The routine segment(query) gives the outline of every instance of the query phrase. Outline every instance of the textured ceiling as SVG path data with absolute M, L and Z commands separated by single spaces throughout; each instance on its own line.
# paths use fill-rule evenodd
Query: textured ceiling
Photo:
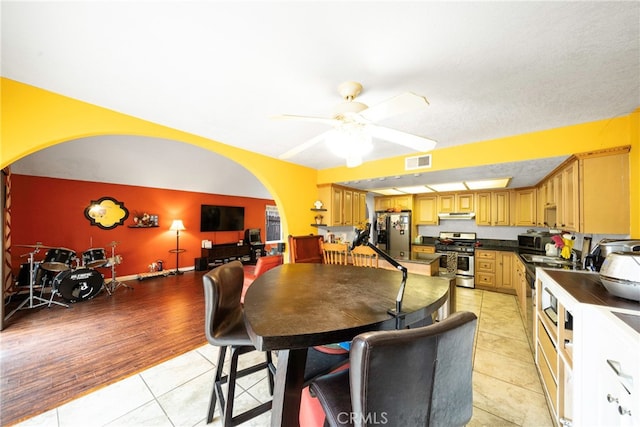
M 336 86 L 346 80 L 357 80 L 365 86 L 359 100 L 371 106 L 407 90 L 427 97 L 431 105 L 424 110 L 390 119 L 381 124 L 438 140 L 439 148 L 625 115 L 640 106 L 640 2 L 390 2 L 378 1 L 334 2 L 315 1 L 285 2 L 262 1 L 154 2 L 20 2 L 2 1 L 2 76 L 211 139 L 275 157 L 326 130 L 322 124 L 269 120 L 269 116 L 279 113 L 326 116 L 340 100 Z M 64 144 L 48 149 L 51 155 L 79 168 L 59 173 L 83 175 L 83 166 L 99 158 L 107 165 L 99 179 L 117 169 L 99 146 L 96 153 Z M 185 145 L 164 144 L 156 163 L 171 162 L 175 176 L 188 175 L 193 171 Z M 320 169 L 343 164 L 320 144 L 289 159 L 293 162 Z M 137 185 L 150 155 L 138 149 L 138 170 L 120 170 L 119 180 Z M 364 160 L 414 153 L 394 144 L 376 141 L 374 153 Z M 559 159 L 529 164 L 517 169 L 547 173 Z M 62 165 L 39 159 L 38 170 L 43 174 Z M 223 157 L 211 155 L 210 160 L 221 161 Z M 31 169 L 25 157 L 22 167 Z

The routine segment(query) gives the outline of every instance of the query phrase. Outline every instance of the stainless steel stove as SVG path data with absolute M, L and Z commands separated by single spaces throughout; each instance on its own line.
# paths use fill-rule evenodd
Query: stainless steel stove
M 440 262 L 440 268 L 450 274 L 455 274 L 456 281 L 456 285 L 464 287 L 475 288 L 474 269 L 474 255 L 476 244 L 476 233 L 470 232 L 440 232 L 438 240 L 435 246 L 436 252 L 442 255 Z

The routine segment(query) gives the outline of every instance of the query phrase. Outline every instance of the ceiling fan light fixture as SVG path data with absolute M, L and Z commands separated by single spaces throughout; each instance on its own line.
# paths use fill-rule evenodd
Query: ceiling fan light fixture
M 370 153 L 373 149 L 372 137 L 366 130 L 364 126 L 352 124 L 346 124 L 337 127 L 326 133 L 325 142 L 330 151 L 337 156 L 345 159 L 348 167 L 355 167 L 361 165 L 363 156 Z

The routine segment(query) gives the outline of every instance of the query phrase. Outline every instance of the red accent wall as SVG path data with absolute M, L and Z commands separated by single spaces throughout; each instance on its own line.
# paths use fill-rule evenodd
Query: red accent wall
M 265 237 L 265 205 L 275 205 L 273 200 L 231 196 L 82 181 L 38 177 L 12 174 L 12 257 L 14 274 L 17 274 L 21 263 L 28 262 L 27 254 L 32 250 L 17 245 L 32 245 L 39 241 L 46 246 L 67 248 L 75 251 L 80 260 L 84 251 L 93 248 L 104 248 L 108 258 L 111 254 L 110 242 L 118 242 L 114 254 L 122 256 L 122 263 L 117 266 L 117 277 L 147 272 L 151 263 L 162 259 L 164 269 L 176 269 L 176 256 L 168 251 L 176 247 L 176 233 L 168 229 L 174 219 L 182 219 L 186 229 L 180 233 L 180 248 L 187 250 L 179 256 L 179 267 L 194 267 L 194 259 L 200 256 L 202 239 L 212 240 L 214 244 L 236 242 L 244 237 L 244 232 L 200 232 L 200 204 L 245 206 L 245 228 L 260 228 L 263 242 Z M 123 225 L 107 230 L 92 225 L 84 215 L 84 210 L 91 202 L 102 197 L 111 197 L 124 204 L 129 211 L 129 216 Z M 159 216 L 159 228 L 132 228 L 134 212 L 145 212 Z M 43 260 L 48 249 L 41 249 L 34 260 Z M 107 278 L 111 277 L 111 268 L 97 268 Z

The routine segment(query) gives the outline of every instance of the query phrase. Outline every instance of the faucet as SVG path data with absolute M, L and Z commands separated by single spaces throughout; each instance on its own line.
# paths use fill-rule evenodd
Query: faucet
M 577 268 L 578 261 L 578 257 L 577 253 L 573 248 L 571 251 L 571 258 L 573 265 L 574 269 Z

